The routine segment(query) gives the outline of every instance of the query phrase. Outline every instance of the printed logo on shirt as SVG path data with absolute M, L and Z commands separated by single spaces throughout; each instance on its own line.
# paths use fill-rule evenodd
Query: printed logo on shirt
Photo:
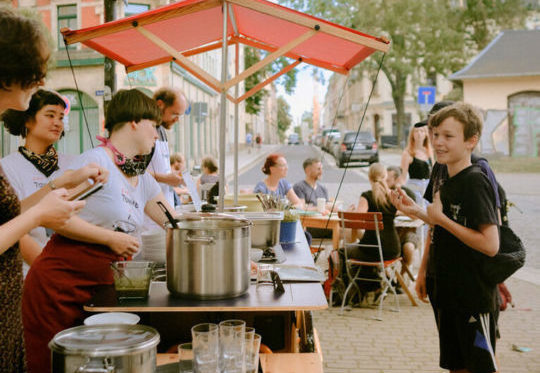
M 460 204 L 450 204 L 450 214 L 451 214 L 450 218 L 461 225 L 466 226 L 467 226 L 466 221 L 466 217 L 459 214 L 462 212 L 462 208 Z
M 139 205 L 137 201 L 130 197 L 128 192 L 124 189 L 122 189 L 121 194 L 122 194 L 122 198 L 124 202 L 132 206 L 136 209 L 139 209 Z

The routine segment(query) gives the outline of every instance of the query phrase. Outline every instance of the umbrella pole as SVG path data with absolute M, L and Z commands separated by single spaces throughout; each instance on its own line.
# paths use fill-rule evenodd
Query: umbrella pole
M 235 101 L 235 115 L 234 138 L 234 205 L 237 206 L 238 204 L 238 188 L 239 190 L 238 181 L 238 157 L 239 135 L 239 105 L 238 101 Z M 235 76 L 239 76 L 239 45 L 237 42 L 235 49 Z M 239 97 L 239 83 L 235 85 L 235 98 Z
M 220 161 L 219 184 L 219 190 L 218 211 L 223 213 L 224 205 L 225 183 L 225 157 L 226 135 L 227 93 L 224 88 L 221 93 L 220 108 L 220 136 L 219 143 Z M 227 49 L 227 28 L 228 16 L 227 11 L 228 9 L 227 2 L 223 2 L 223 24 L 222 47 L 222 59 L 221 80 L 223 85 L 227 80 L 228 52 Z

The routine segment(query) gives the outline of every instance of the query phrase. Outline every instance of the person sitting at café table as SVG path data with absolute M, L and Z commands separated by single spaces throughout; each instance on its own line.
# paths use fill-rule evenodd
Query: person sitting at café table
M 387 172 L 385 167 L 379 163 L 374 163 L 370 166 L 368 175 L 371 186 L 371 190 L 362 193 L 357 206 L 354 211 L 357 212 L 381 212 L 384 228 L 380 233 L 380 237 L 382 248 L 383 260 L 395 259 L 401 255 L 401 247 L 397 231 L 394 225 L 394 220 L 397 210 L 390 201 L 389 196 L 390 189 L 387 184 Z M 354 246 L 347 247 L 347 255 L 349 259 L 355 259 L 365 261 L 380 261 L 379 253 L 376 248 L 369 248 Z M 378 241 L 374 230 L 366 230 L 359 243 L 364 244 L 377 245 Z M 379 283 L 362 282 L 361 287 L 365 293 L 380 289 Z M 366 268 L 364 277 L 371 275 L 371 268 Z M 344 275 L 343 279 L 348 279 Z
M 410 267 L 412 263 L 415 249 L 419 244 L 418 236 L 415 228 L 403 228 L 398 230 L 401 245 L 403 261 L 403 267 L 401 272 L 402 274 L 406 271 L 405 266 Z M 415 198 L 415 193 L 408 188 L 399 184 L 401 172 L 401 168 L 394 166 L 389 166 L 387 169 L 387 184 L 390 190 L 396 190 L 399 186 L 413 201 Z
M 317 210 L 317 200 L 320 198 L 324 198 L 325 202 L 325 209 L 321 213 L 324 215 L 328 215 L 332 209 L 332 203 L 329 197 L 327 188 L 318 181 L 322 178 L 323 168 L 321 160 L 317 158 L 307 158 L 303 163 L 303 167 L 305 174 L 305 179 L 294 184 L 293 189 L 297 196 L 305 202 L 307 210 Z
M 167 220 L 156 202 L 162 202 L 171 213 L 173 208 L 167 203 L 157 182 L 144 168 L 139 167 L 143 163 L 133 157 L 150 153 L 158 136 L 156 126 L 160 119 L 160 112 L 155 102 L 136 89 L 120 91 L 114 95 L 108 107 L 105 124 L 109 138 L 97 137 L 103 144 L 85 152 L 72 162 L 71 169 L 93 162 L 109 170 L 109 182 L 86 200 L 86 206 L 49 240 L 42 253 L 31 267 L 24 285 L 22 312 L 29 373 L 50 371 L 51 355 L 47 345 L 56 333 L 82 323 L 84 318 L 83 305 L 91 299 L 96 286 L 114 283 L 111 262 L 128 258 L 138 253 L 140 243 L 137 233 L 141 229 L 145 213 L 161 226 Z
M 291 185 L 285 178 L 287 175 L 288 167 L 287 162 L 283 155 L 279 154 L 270 154 L 266 159 L 261 171 L 267 176 L 264 180 L 257 183 L 253 191 L 255 193 L 269 194 L 283 198 L 287 198 L 292 205 L 298 208 L 303 208 L 304 204 L 296 194 Z
M 10 135 L 20 136 L 25 140 L 23 145 L 16 151 L 3 158 L 0 162 L 4 171 L 16 193 L 19 199 L 24 199 L 61 175 L 66 169 L 72 157 L 57 152 L 53 145 L 64 135 L 64 125 L 63 120 L 66 103 L 58 93 L 51 91 L 40 89 L 31 97 L 29 107 L 26 111 L 8 110 L 3 113 L 1 119 Z M 29 267 L 42 250 L 49 238 L 45 228 L 39 226 L 20 239 L 19 246 L 24 260 L 23 265 L 23 275 L 27 274 Z
M 175 206 L 181 205 L 183 201 L 185 203 L 190 202 L 190 197 L 184 181 L 182 176 L 182 172 L 184 172 L 186 167 L 185 157 L 179 152 L 171 154 L 170 158 L 171 172 L 176 173 L 182 180 L 179 185 L 173 188 L 175 195 Z
M 219 180 L 219 170 L 217 162 L 212 156 L 207 156 L 202 159 L 201 164 L 201 168 L 202 174 L 197 180 L 196 187 L 197 185 L 197 190 L 201 195 L 203 190 L 209 191 Z M 225 185 L 225 193 L 228 190 L 227 185 Z

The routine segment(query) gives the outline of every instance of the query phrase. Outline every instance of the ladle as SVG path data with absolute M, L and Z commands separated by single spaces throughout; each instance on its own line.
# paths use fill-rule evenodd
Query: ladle
M 158 205 L 162 210 L 165 214 L 171 224 L 172 228 L 177 229 L 179 228 L 175 219 L 168 210 L 165 206 L 161 201 L 158 201 L 157 203 Z

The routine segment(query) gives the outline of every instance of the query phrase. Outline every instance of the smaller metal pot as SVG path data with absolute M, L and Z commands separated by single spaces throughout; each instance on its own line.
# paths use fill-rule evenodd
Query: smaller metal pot
M 160 340 L 159 333 L 153 328 L 142 325 L 127 325 L 111 324 L 107 325 L 79 326 L 65 330 L 56 334 L 49 344 L 52 354 L 52 371 L 56 373 L 70 372 L 89 373 L 156 373 L 156 347 Z

